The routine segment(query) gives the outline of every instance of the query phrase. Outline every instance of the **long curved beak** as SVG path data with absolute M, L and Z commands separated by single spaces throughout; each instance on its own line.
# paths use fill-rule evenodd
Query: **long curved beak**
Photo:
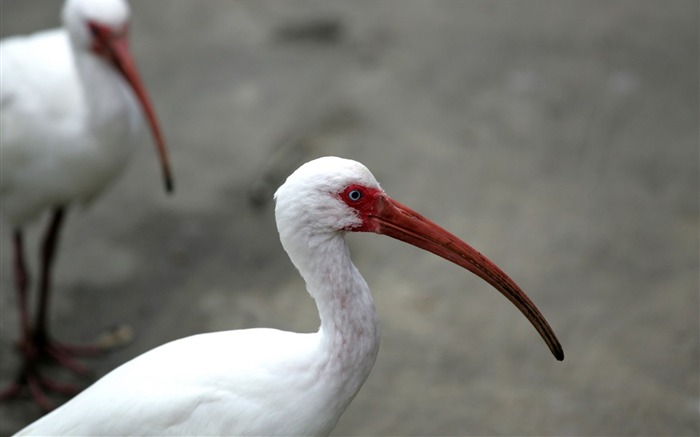
M 377 205 L 373 212 L 366 218 L 374 223 L 368 230 L 400 240 L 433 253 L 472 272 L 493 286 L 514 304 L 531 323 L 541 336 L 557 360 L 564 360 L 563 350 L 556 336 L 546 320 L 535 305 L 519 286 L 498 267 L 475 249 L 441 227 L 407 207 L 385 195 L 379 195 L 377 199 Z
M 110 60 L 124 77 L 127 82 L 132 88 L 141 106 L 150 126 L 153 135 L 163 174 L 166 192 L 171 193 L 175 189 L 165 141 L 152 105 L 140 78 L 128 45 L 128 33 L 126 29 L 119 35 L 109 33 L 98 27 L 96 35 L 101 46 L 98 51 Z

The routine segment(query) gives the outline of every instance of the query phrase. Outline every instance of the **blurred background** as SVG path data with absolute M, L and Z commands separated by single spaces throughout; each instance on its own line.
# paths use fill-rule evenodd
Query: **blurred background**
M 416 1 L 134 0 L 131 46 L 168 140 L 176 178 L 176 195 L 165 196 L 149 136 L 145 138 L 124 176 L 89 209 L 71 208 L 57 259 L 52 317 L 58 338 L 75 342 L 95 340 L 108 327 L 126 322 L 137 334 L 130 346 L 90 362 L 96 378 L 138 354 L 170 340 L 200 332 L 262 326 L 301 331 L 318 329 L 316 308 L 278 241 L 271 194 L 299 164 L 322 155 L 336 155 L 364 162 L 391 196 L 426 215 L 480 250 L 514 278 L 542 310 L 564 346 L 566 361 L 557 362 L 524 317 L 486 283 L 441 259 L 390 239 L 368 234 L 348 236 L 354 259 L 373 291 L 383 332 L 379 358 L 366 383 L 339 423 L 333 435 L 692 435 L 700 434 L 699 339 L 699 5 L 695 0 L 563 1 Z M 9 227 L 2 221 L 0 260 L 0 385 L 12 381 L 19 363 L 12 346 L 18 334 Z M 61 2 L 1 0 L 2 37 L 58 26 Z M 8 435 L 42 414 L 27 397 L 0 405 L 0 435 Z M 39 224 L 29 230 L 29 262 L 36 272 Z M 93 379 L 77 378 L 85 386 Z

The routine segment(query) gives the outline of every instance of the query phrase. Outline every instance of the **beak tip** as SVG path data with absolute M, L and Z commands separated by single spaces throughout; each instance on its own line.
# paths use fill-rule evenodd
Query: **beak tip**
M 174 188 L 174 183 L 173 179 L 169 173 L 167 173 L 164 180 L 166 193 L 169 194 L 174 194 L 175 186 Z
M 564 353 L 562 348 L 560 347 L 557 349 L 552 351 L 553 354 L 558 361 L 563 361 L 564 359 Z

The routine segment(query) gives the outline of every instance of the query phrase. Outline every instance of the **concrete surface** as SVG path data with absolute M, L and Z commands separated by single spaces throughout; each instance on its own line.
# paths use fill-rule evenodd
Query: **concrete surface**
M 556 330 L 567 355 L 563 364 L 554 360 L 527 321 L 501 296 L 472 275 L 433 256 L 384 237 L 350 235 L 354 259 L 373 290 L 383 327 L 382 347 L 373 373 L 336 428 L 334 435 L 698 435 L 700 431 L 698 289 L 699 248 L 698 1 L 221 1 L 152 0 L 135 2 L 132 45 L 170 144 L 177 182 L 176 196 L 164 196 L 152 146 L 147 138 L 123 178 L 91 208 L 70 210 L 56 271 L 56 298 L 52 317 L 58 338 L 77 342 L 93 340 L 107 327 L 124 322 L 136 328 L 133 345 L 91 363 L 97 377 L 151 347 L 192 333 L 257 326 L 309 331 L 317 329 L 316 310 L 278 242 L 270 199 L 272 192 L 297 165 L 316 156 L 332 154 L 356 159 L 369 166 L 388 193 L 456 233 L 495 261 L 528 292 Z M 17 336 L 9 228 L 2 221 L 0 383 L 10 382 L 18 365 L 12 345 Z M 2 36 L 56 26 L 59 2 L 2 0 Z M 6 435 L 41 415 L 29 400 L 23 399 L 0 406 L 0 434 Z M 37 225 L 31 229 L 32 266 L 36 268 Z

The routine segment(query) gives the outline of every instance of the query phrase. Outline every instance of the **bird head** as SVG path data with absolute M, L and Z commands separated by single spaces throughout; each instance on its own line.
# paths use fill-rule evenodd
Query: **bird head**
M 95 34 L 99 31 L 104 39 L 108 35 L 114 39 L 125 38 L 128 33 L 131 12 L 128 4 L 122 0 L 67 0 L 64 5 L 62 15 L 64 25 L 70 36 L 72 42 L 76 48 L 87 51 L 104 50 L 98 47 Z

